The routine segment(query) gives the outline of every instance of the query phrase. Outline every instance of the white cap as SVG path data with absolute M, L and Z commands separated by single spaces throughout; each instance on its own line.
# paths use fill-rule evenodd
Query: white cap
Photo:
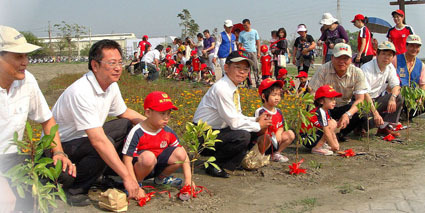
M 22 34 L 15 29 L 7 26 L 0 25 L 0 52 L 3 51 L 17 53 L 29 53 L 41 48 L 41 47 L 31 44 L 28 43 L 23 34 Z
M 225 26 L 228 27 L 232 27 L 233 25 L 231 20 L 225 20 L 224 23 Z
M 303 25 L 299 25 L 297 31 L 298 32 L 305 31 L 303 32 L 307 31 L 306 27 Z
M 395 47 L 393 43 L 389 41 L 384 41 L 378 45 L 378 49 L 381 50 L 390 50 L 394 52 L 395 54 L 396 50 Z
M 332 14 L 328 13 L 324 13 L 322 16 L 322 18 L 320 22 L 321 25 L 329 25 L 333 24 L 333 23 L 338 21 L 337 19 L 332 16 Z
M 335 57 L 339 57 L 343 55 L 348 55 L 346 56 L 352 57 L 352 51 L 350 45 L 343 43 L 339 43 L 335 45 L 333 49 L 333 56 Z
M 421 40 L 421 39 L 418 35 L 414 34 L 410 35 L 409 35 L 406 40 L 406 43 L 413 44 L 417 44 L 422 45 Z

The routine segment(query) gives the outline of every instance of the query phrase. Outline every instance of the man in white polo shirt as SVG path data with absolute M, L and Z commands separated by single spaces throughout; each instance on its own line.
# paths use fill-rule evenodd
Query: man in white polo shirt
M 152 50 L 145 54 L 141 60 L 141 65 L 142 70 L 146 68 L 145 67 L 149 70 L 145 70 L 149 72 L 147 79 L 150 80 L 154 80 L 158 78 L 159 76 L 160 66 L 159 68 L 160 60 L 160 56 L 163 49 L 163 47 L 162 45 L 158 45 L 154 50 Z
M 22 140 L 26 122 L 28 118 L 38 123 L 41 123 L 44 133 L 49 134 L 50 130 L 56 123 L 34 76 L 26 70 L 28 63 L 28 59 L 27 54 L 40 48 L 40 47 L 27 43 L 25 37 L 15 29 L 5 26 L 0 26 L 0 130 L 0 191 L 0 212 L 23 211 L 28 211 L 32 209 L 32 198 L 31 194 L 26 195 L 26 200 L 18 198 L 16 190 L 10 188 L 9 184 L 1 174 L 18 164 L 23 162 L 29 155 L 19 155 L 18 150 L 16 145 L 12 145 L 6 150 L 9 144 L 13 142 L 14 132 L 18 132 L 18 140 Z M 76 171 L 75 167 L 63 151 L 58 133 L 54 139 L 56 145 L 52 144 L 53 148 L 48 155 L 53 157 L 54 165 L 60 159 L 63 163 L 63 171 L 67 171 L 68 175 L 76 176 Z
M 141 190 L 137 182 L 128 171 L 120 159 L 117 150 L 121 149 L 124 141 L 128 133 L 131 129 L 133 125 L 138 123 L 146 118 L 142 115 L 126 106 L 122 97 L 117 82 L 122 74 L 122 54 L 120 45 L 116 42 L 111 40 L 102 40 L 95 43 L 91 48 L 89 52 L 89 62 L 88 67 L 90 71 L 84 75 L 78 80 L 68 87 L 59 98 L 53 108 L 53 115 L 57 121 L 61 138 L 63 142 L 64 151 L 77 166 L 78 175 L 73 184 L 68 191 L 68 193 L 75 196 L 80 195 L 85 195 L 94 182 L 102 175 L 107 165 L 119 175 L 123 180 L 124 186 L 129 193 L 129 198 L 133 197 L 137 198 L 143 195 L 143 190 Z M 108 116 L 115 116 L 121 118 L 104 123 Z
M 395 46 L 390 41 L 385 41 L 378 45 L 377 57 L 371 61 L 364 64 L 361 68 L 363 70 L 368 88 L 368 93 L 365 94 L 365 99 L 370 102 L 374 101 L 379 104 L 378 108 L 373 110 L 373 116 L 374 118 L 371 127 L 375 126 L 379 127 L 377 133 L 385 136 L 392 133 L 395 137 L 401 134 L 391 131 L 388 127 L 388 123 L 398 123 L 403 104 L 403 99 L 400 94 L 400 81 L 397 75 L 396 70 L 392 63 L 391 63 L 396 53 Z M 391 88 L 391 93 L 386 93 L 387 87 Z

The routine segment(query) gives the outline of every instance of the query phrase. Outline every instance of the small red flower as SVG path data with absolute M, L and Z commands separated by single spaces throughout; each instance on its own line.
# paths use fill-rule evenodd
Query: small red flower
M 145 204 L 146 206 L 146 204 L 149 200 L 150 202 L 152 195 L 153 197 L 155 192 L 151 192 L 147 194 L 146 195 L 146 196 L 142 198 L 141 197 L 138 201 L 139 206 L 143 207 Z
M 290 170 L 289 172 L 291 175 L 294 174 L 299 175 L 297 174 L 303 173 L 305 174 L 306 173 L 306 169 L 302 169 L 301 170 L 300 165 L 303 163 L 304 159 L 302 159 L 298 162 L 294 163 L 293 162 L 291 167 L 291 165 L 288 166 Z
M 341 156 L 348 157 L 346 158 L 351 157 L 352 157 L 356 155 L 356 153 L 351 149 L 346 149 L 348 150 L 344 150 L 344 154 Z

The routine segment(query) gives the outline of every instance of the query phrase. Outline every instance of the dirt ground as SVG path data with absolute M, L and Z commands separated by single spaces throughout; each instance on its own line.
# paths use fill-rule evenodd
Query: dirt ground
M 387 191 L 398 188 L 413 187 L 410 180 L 417 179 L 418 171 L 425 168 L 424 158 L 425 140 L 421 131 L 424 127 L 425 118 L 416 118 L 410 129 L 410 142 L 405 142 L 406 130 L 401 131 L 404 144 L 386 142 L 374 136 L 376 129 L 371 130 L 371 140 L 370 151 L 366 150 L 366 138 L 359 140 L 358 136 L 351 135 L 349 141 L 341 143 L 342 150 L 352 148 L 355 152 L 367 151 L 365 155 L 346 158 L 339 156 L 319 156 L 310 154 L 306 149 L 300 147 L 300 157 L 305 160 L 301 167 L 307 169 L 307 173 L 296 176 L 288 174 L 288 165 L 295 161 L 295 144 L 291 145 L 283 153 L 291 159 L 288 163 L 272 163 L 268 166 L 255 171 L 236 171 L 232 173 L 230 178 L 226 179 L 209 177 L 200 167 L 196 169 L 194 179 L 196 184 L 207 188 L 211 195 L 204 191 L 197 198 L 184 202 L 176 199 L 177 189 L 171 187 L 172 200 L 166 194 L 153 197 L 144 208 L 137 206 L 135 201 L 130 202 L 128 212 L 137 212 L 141 211 L 156 212 L 258 212 L 331 212 L 345 206 L 355 206 L 386 195 Z M 28 70 L 36 76 L 42 88 L 46 86 L 46 82 L 59 74 L 66 73 L 87 72 L 87 64 L 63 64 L 61 65 L 30 65 Z M 54 212 L 100 212 L 94 195 L 93 205 L 88 207 L 72 207 L 60 202 L 59 206 Z M 47 96 L 50 105 L 60 95 L 61 91 L 57 93 Z M 182 177 L 181 171 L 175 175 Z M 144 185 L 152 185 L 148 182 Z

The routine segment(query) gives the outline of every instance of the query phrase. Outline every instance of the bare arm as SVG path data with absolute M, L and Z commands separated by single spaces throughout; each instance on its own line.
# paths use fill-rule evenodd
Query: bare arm
M 137 178 L 134 171 L 133 162 L 132 164 L 133 157 L 127 156 L 128 155 L 123 155 L 123 162 L 127 169 L 130 174 L 133 178 L 135 180 L 138 182 Z M 141 187 L 139 190 L 139 198 L 144 197 L 145 197 L 145 194 L 143 189 Z M 142 181 L 144 180 L 139 180 Z
M 362 42 L 361 45 L 360 50 L 357 56 L 356 57 L 356 61 L 359 62 L 360 62 L 361 56 L 364 50 L 365 50 L 366 44 L 366 38 L 362 38 L 361 41 Z
M 127 108 L 127 110 L 122 114 L 117 117 L 121 118 L 124 118 L 130 120 L 134 125 L 137 124 L 146 119 L 146 117 L 135 111 L 129 108 Z
M 53 141 L 56 142 L 51 144 L 52 148 L 52 158 L 54 162 L 54 165 L 56 165 L 57 161 L 60 160 L 62 161 L 62 169 L 64 173 L 68 167 L 68 174 L 74 177 L 76 177 L 76 168 L 64 153 L 61 142 L 58 131 L 56 133 Z M 43 130 L 46 135 L 50 134 L 50 131 L 53 126 L 57 124 L 56 123 L 53 117 L 48 120 L 42 123 L 41 123 Z

